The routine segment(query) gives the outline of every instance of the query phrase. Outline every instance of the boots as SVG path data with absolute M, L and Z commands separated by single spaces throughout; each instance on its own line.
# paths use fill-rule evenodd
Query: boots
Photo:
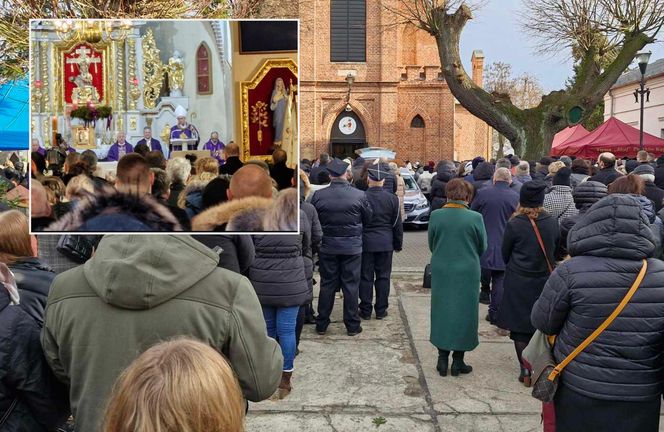
M 521 366 L 521 369 L 520 374 L 518 378 L 519 382 L 523 383 L 525 387 L 530 387 L 531 385 L 531 371 L 525 367 Z
M 451 368 L 451 376 L 459 376 L 459 374 L 468 374 L 473 370 L 472 366 L 465 364 L 464 359 L 463 361 L 464 355 L 464 351 L 456 351 L 452 353 L 453 361 Z
M 278 395 L 279 399 L 283 399 L 289 395 L 292 389 L 291 382 L 292 372 L 282 372 L 282 376 L 281 381 L 278 388 Z
M 448 358 L 450 352 L 442 349 L 438 349 L 438 359 L 436 368 L 440 376 L 447 376 L 448 366 L 449 362 Z

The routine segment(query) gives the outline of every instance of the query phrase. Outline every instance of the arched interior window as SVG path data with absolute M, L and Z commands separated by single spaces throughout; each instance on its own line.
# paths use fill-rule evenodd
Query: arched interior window
M 414 117 L 411 121 L 410 127 L 413 128 L 425 128 L 425 123 L 423 118 L 422 118 L 419 114 Z
M 212 78 L 210 50 L 205 43 L 201 43 L 196 53 L 197 89 L 197 94 L 212 94 Z

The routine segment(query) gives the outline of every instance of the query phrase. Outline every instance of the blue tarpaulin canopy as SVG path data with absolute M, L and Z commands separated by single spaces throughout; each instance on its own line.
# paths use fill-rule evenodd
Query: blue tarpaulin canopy
M 29 99 L 28 82 L 27 78 L 22 80 L 10 81 L 0 86 L 0 150 L 27 150 L 29 147 L 29 107 L 28 103 Z

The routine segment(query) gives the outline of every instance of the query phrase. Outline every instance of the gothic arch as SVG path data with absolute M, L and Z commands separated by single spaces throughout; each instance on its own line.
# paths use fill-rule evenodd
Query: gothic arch
M 212 87 L 213 80 L 212 71 L 212 53 L 207 44 L 203 41 L 199 45 L 196 51 L 196 82 L 197 94 L 202 95 L 207 95 L 211 94 L 213 90 Z
M 417 114 L 411 120 L 410 124 L 410 128 L 419 128 L 423 129 L 426 128 L 426 123 L 421 115 Z
M 417 29 L 414 25 L 406 24 L 403 29 L 401 37 L 401 66 L 408 66 L 417 65 Z
M 355 100 L 351 102 L 351 106 L 356 115 L 360 118 L 364 126 L 366 139 L 370 146 L 376 143 L 377 139 L 370 114 L 361 102 Z M 345 109 L 346 103 L 344 100 L 339 100 L 323 114 L 323 119 L 322 123 L 325 133 L 324 137 L 326 145 L 329 141 L 334 123 L 334 122 L 341 111 Z
M 404 117 L 403 122 L 403 126 L 404 130 L 409 130 L 411 127 L 411 123 L 414 118 L 419 116 L 423 119 L 424 123 L 426 129 L 431 129 L 434 125 L 431 117 L 426 111 L 419 109 L 413 109 Z

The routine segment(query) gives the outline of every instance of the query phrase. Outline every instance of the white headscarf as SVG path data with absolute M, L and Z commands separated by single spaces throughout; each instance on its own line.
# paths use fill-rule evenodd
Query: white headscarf
M 14 275 L 8 267 L 4 263 L 0 263 L 0 283 L 7 291 L 10 297 L 11 304 L 15 305 L 19 305 L 19 293 L 16 284 L 15 280 Z

